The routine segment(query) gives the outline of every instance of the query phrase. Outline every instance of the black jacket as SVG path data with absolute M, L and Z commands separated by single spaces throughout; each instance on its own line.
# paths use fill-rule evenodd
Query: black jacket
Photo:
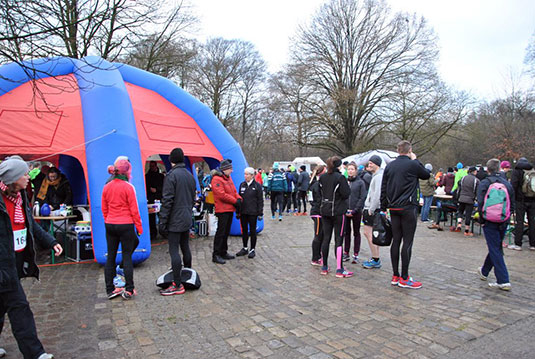
M 521 158 L 517 163 L 513 171 L 511 179 L 511 184 L 514 190 L 515 198 L 517 202 L 535 202 L 535 197 L 526 197 L 522 191 L 522 187 L 524 175 L 524 170 L 530 170 L 534 168 L 525 158 Z
M 369 189 L 372 177 L 372 174 L 369 172 L 365 170 L 362 170 L 362 171 L 358 173 L 358 177 L 360 177 L 364 182 L 366 190 L 367 192 Z
M 310 177 L 308 173 L 309 172 L 303 171 L 299 173 L 297 183 L 297 190 L 300 191 L 307 191 L 309 187 Z
M 326 173 L 322 175 L 319 180 L 322 199 L 322 202 L 320 212 L 322 216 L 336 216 L 345 214 L 348 208 L 348 200 L 350 193 L 350 189 L 346 178 L 337 170 L 332 173 Z M 334 201 L 334 206 L 326 212 L 323 208 L 326 201 Z
M 161 200 L 162 196 L 163 184 L 165 176 L 157 170 L 157 172 L 149 170 L 145 176 L 146 187 L 146 191 L 147 199 L 148 203 L 154 203 L 155 200 Z M 156 192 L 153 193 L 149 188 L 155 188 Z
M 349 177 L 348 181 L 350 189 L 349 206 L 349 210 L 356 211 L 362 211 L 367 194 L 366 186 L 364 181 L 360 177 L 356 176 L 357 177 Z
M 418 199 L 417 192 L 419 183 L 418 179 L 429 179 L 431 173 L 417 160 L 411 160 L 407 155 L 400 155 L 386 166 L 383 177 L 381 189 L 381 210 L 385 210 L 388 208 L 404 208 L 410 205 L 418 206 Z
M 66 177 L 61 173 L 61 179 L 60 183 L 56 186 L 49 185 L 47 191 L 46 195 L 44 200 L 38 200 L 40 205 L 46 203 L 53 207 L 54 210 L 58 210 L 61 204 L 72 205 L 72 193 L 70 184 Z M 39 191 L 38 187 L 35 191 L 35 197 Z
M 248 187 L 247 182 L 244 181 L 240 184 L 238 192 L 242 199 L 240 214 L 252 215 L 259 216 L 263 216 L 263 206 L 264 206 L 262 185 L 257 182 L 254 179 Z
M 163 187 L 163 194 L 160 213 L 159 214 L 160 226 L 164 227 L 171 232 L 185 232 L 190 229 L 192 222 L 192 211 L 194 204 L 196 189 L 195 181 L 193 176 L 185 167 L 185 163 L 180 163 L 171 168 L 164 180 Z
M 321 196 L 320 185 L 319 187 L 319 182 L 315 177 L 309 187 L 309 189 L 312 193 L 312 201 L 310 201 L 311 208 L 310 209 L 310 215 L 320 215 Z
M 14 290 L 20 277 L 34 277 L 39 279 L 39 269 L 35 261 L 35 255 L 34 240 L 38 240 L 43 248 L 51 248 L 58 243 L 55 239 L 38 225 L 35 221 L 29 206 L 27 196 L 25 191 L 21 191 L 26 222 L 27 234 L 27 244 L 25 250 L 22 252 L 23 260 L 22 268 L 17 268 L 16 255 L 14 249 L 14 245 L 13 232 L 10 219 L 2 195 L 0 195 L 0 292 L 4 292 Z

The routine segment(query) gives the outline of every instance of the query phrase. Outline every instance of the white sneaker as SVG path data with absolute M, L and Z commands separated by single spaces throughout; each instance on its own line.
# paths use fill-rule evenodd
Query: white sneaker
M 0 357 L 5 357 L 7 353 L 5 349 L 4 348 L 0 348 Z
M 44 353 L 42 354 L 37 358 L 40 359 L 52 359 L 55 357 L 51 354 Z
M 482 267 L 479 267 L 478 270 L 479 277 L 482 281 L 486 281 L 487 280 L 487 276 L 483 275 L 482 271 Z
M 529 249 L 532 251 L 535 251 L 535 246 L 531 246 Z
M 503 283 L 501 284 L 493 282 L 495 283 L 490 282 L 492 283 L 488 283 L 489 287 L 492 288 L 498 288 L 505 291 L 510 291 L 511 289 L 511 284 L 509 283 Z
M 521 247 L 514 244 L 512 244 L 508 246 L 508 249 L 512 249 L 514 250 L 521 251 L 522 249 Z

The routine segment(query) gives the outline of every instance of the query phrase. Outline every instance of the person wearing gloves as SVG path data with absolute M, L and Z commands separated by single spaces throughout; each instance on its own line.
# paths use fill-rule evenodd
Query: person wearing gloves
M 12 156 L 0 163 L 0 214 L 2 218 L 0 222 L 0 275 L 2 279 L 0 283 L 0 332 L 3 330 L 4 316 L 7 312 L 10 321 L 13 334 L 17 342 L 20 351 L 25 359 L 46 359 L 53 358 L 52 354 L 45 353 L 42 343 L 38 339 L 34 317 L 19 279 L 25 277 L 34 277 L 39 279 L 39 269 L 35 261 L 34 239 L 39 241 L 44 248 L 53 248 L 57 257 L 64 251 L 59 243 L 37 224 L 33 217 L 25 190 L 30 179 L 28 165 L 18 156 Z M 1 353 L 5 356 L 5 352 L 2 348 Z
M 138 236 L 142 234 L 143 230 L 134 186 L 129 182 L 131 178 L 131 163 L 121 155 L 112 165 L 108 166 L 108 172 L 112 175 L 112 179 L 104 187 L 102 195 L 102 211 L 105 223 L 107 247 L 108 254 L 105 266 L 105 281 L 108 300 L 121 295 L 125 301 L 131 299 L 136 293 L 134 285 L 132 255 L 139 242 Z M 118 288 L 114 286 L 113 280 L 116 275 L 116 259 L 119 243 L 122 248 L 122 260 L 126 283 L 125 288 Z
M 381 167 L 382 159 L 379 155 L 374 155 L 369 158 L 367 169 L 372 175 L 370 186 L 364 203 L 363 218 L 363 232 L 368 242 L 372 258 L 362 263 L 363 268 L 370 269 L 377 268 L 375 269 L 381 268 L 382 264 L 380 258 L 380 253 L 379 246 L 375 245 L 372 240 L 373 239 L 372 235 L 374 218 L 375 212 L 379 210 L 380 206 L 381 189 L 381 185 L 384 171 Z
M 186 169 L 184 161 L 184 154 L 182 148 L 176 148 L 171 151 L 169 158 L 172 166 L 164 180 L 162 195 L 162 204 L 159 216 L 160 220 L 159 230 L 161 235 L 168 238 L 169 252 L 171 259 L 171 265 L 173 273 L 173 283 L 167 288 L 159 293 L 164 296 L 179 295 L 184 293 L 185 289 L 182 283 L 181 273 L 182 269 L 182 260 L 185 267 L 191 268 L 192 264 L 192 258 L 189 245 L 189 230 L 191 226 L 193 209 L 196 192 L 196 186 L 194 176 Z M 183 259 L 180 258 L 179 248 L 182 252 Z
M 225 260 L 230 260 L 236 257 L 229 254 L 227 241 L 229 236 L 234 212 L 236 210 L 239 212 L 242 200 L 238 194 L 230 175 L 233 170 L 232 161 L 229 159 L 223 159 L 220 164 L 219 168 L 213 171 L 212 186 L 215 204 L 215 213 L 218 219 L 218 224 L 214 240 L 212 262 L 219 264 L 225 264 Z
M 251 166 L 244 169 L 244 175 L 245 181 L 240 184 L 239 193 L 242 199 L 241 209 L 239 215 L 242 233 L 243 248 L 235 255 L 238 256 L 243 256 L 248 254 L 248 258 L 254 258 L 256 254 L 255 250 L 257 238 L 257 221 L 263 219 L 263 207 L 264 205 L 262 189 L 262 185 L 254 179 L 254 170 Z M 251 244 L 248 250 L 248 245 L 249 233 L 251 238 Z

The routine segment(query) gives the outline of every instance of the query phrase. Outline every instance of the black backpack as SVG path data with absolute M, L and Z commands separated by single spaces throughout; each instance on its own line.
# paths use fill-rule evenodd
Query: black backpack
M 194 270 L 190 268 L 182 268 L 181 274 L 182 282 L 185 288 L 190 290 L 193 289 L 199 289 L 201 285 L 201 281 L 198 273 Z M 164 289 L 168 288 L 174 281 L 173 275 L 173 272 L 174 271 L 170 270 L 160 276 L 156 281 L 156 285 L 161 288 Z

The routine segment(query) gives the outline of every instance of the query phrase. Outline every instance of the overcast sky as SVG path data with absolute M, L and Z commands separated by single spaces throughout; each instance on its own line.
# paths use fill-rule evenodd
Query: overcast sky
M 477 96 L 488 100 L 503 96 L 507 92 L 504 88 L 512 74 L 516 77 L 521 72 L 526 48 L 535 31 L 535 0 L 451 0 L 447 1 L 431 0 L 387 0 L 394 11 L 414 12 L 425 17 L 439 38 L 440 56 L 438 67 L 442 78 L 449 84 L 457 89 L 467 91 Z M 313 15 L 326 0 L 194 0 L 197 14 L 201 20 L 199 37 L 202 41 L 208 37 L 219 37 L 245 40 L 253 43 L 267 62 L 270 71 L 277 71 L 287 61 L 290 48 L 290 39 L 295 33 L 298 25 L 310 20 Z M 524 86 L 533 81 L 523 81 Z

